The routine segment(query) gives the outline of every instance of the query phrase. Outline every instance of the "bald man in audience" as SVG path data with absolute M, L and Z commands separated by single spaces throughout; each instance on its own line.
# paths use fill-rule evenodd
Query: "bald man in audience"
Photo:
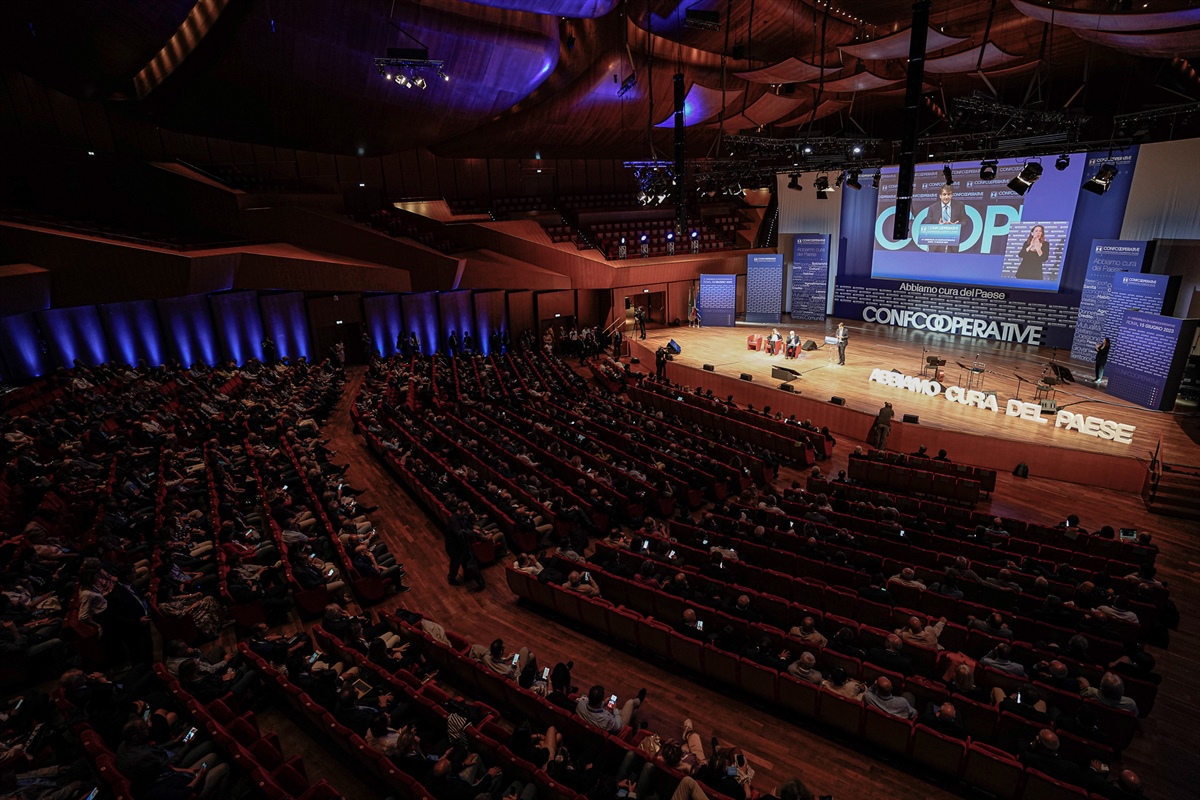
M 938 639 L 944 629 L 947 622 L 946 617 L 941 617 L 936 623 L 926 626 L 918 616 L 910 616 L 906 626 L 899 628 L 895 632 L 904 642 L 935 649 L 944 649 L 938 643 Z
M 912 674 L 914 670 L 911 658 L 902 654 L 903 641 L 897 634 L 891 634 L 887 636 L 883 647 L 876 646 L 869 649 L 866 657 L 869 662 L 890 671 L 898 672 L 906 676 Z
M 568 576 L 568 580 L 563 584 L 561 588 L 572 591 L 587 597 L 599 597 L 601 593 L 598 585 L 589 573 L 582 573 L 578 571 L 572 571 Z
M 823 679 L 822 673 L 816 669 L 816 657 L 810 652 L 804 652 L 786 668 L 788 673 L 797 679 L 820 686 Z
M 902 569 L 900 573 L 891 577 L 888 581 L 912 588 L 915 588 L 924 591 L 927 587 L 925 583 L 917 579 L 914 570 L 906 567 Z
M 927 711 L 919 718 L 918 722 L 944 735 L 959 739 L 966 739 L 968 735 L 961 721 L 958 717 L 955 707 L 948 701 L 938 705 L 931 703 Z
M 1085 699 L 1091 699 L 1112 708 L 1133 713 L 1136 716 L 1139 712 L 1137 703 L 1131 698 L 1124 695 L 1124 687 L 1122 679 L 1113 672 L 1105 672 L 1098 687 L 1087 687 L 1081 691 L 1081 696 Z
M 890 715 L 910 720 L 918 715 L 912 704 L 914 699 L 912 695 L 906 694 L 901 696 L 893 695 L 893 686 L 890 679 L 881 675 L 863 695 L 863 703 L 868 706 L 873 707 Z
M 807 644 L 820 648 L 824 648 L 827 643 L 827 638 L 821 633 L 815 629 L 815 619 L 811 616 L 805 616 L 801 621 L 800 625 L 791 627 L 788 635 Z
M 1060 743 L 1059 737 L 1051 729 L 1041 729 L 1031 743 L 1022 746 L 1019 755 L 1020 762 L 1027 767 L 1037 770 L 1056 780 L 1078 785 L 1085 777 L 1082 768 L 1060 755 L 1059 751 Z

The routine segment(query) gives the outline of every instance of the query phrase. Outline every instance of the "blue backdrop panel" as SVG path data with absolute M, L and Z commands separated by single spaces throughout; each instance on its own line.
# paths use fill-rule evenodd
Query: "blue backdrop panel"
M 1165 310 L 1166 300 L 1172 276 L 1144 274 L 1117 273 L 1112 276 L 1108 312 L 1105 323 L 1103 335 L 1109 337 L 1113 342 L 1118 341 L 1123 322 L 1125 311 L 1136 311 L 1160 316 Z
M 14 315 L 0 317 L 0 356 L 4 369 L 3 377 L 6 382 L 15 384 L 28 382 L 45 374 L 52 369 L 49 360 L 44 352 L 40 333 L 32 312 Z
M 705 326 L 734 326 L 736 311 L 736 275 L 700 274 L 700 288 L 697 304 L 701 311 L 702 321 Z
M 46 341 L 52 362 L 57 366 L 71 368 L 76 358 L 89 366 L 109 360 L 108 348 L 100 318 L 95 306 L 80 306 L 37 312 L 37 319 Z
M 389 357 L 397 351 L 396 345 L 397 339 L 404 330 L 399 296 L 394 294 L 365 296 L 362 299 L 366 328 L 373 340 L 376 347 L 383 357 Z
M 240 366 L 250 359 L 262 359 L 261 343 L 263 338 L 263 328 L 256 292 L 236 292 L 209 295 L 209 301 L 211 306 L 222 357 L 231 359 Z
M 479 339 L 474 318 L 474 305 L 472 292 L 467 290 L 438 293 L 438 300 L 440 327 L 440 346 L 444 348 L 447 339 L 452 331 L 456 334 L 461 346 L 464 333 L 470 332 L 477 348 Z
M 144 359 L 150 366 L 157 366 L 163 363 L 165 355 L 161 330 L 153 301 L 143 300 L 98 305 L 98 310 L 107 335 L 109 351 L 113 358 L 134 366 Z
M 305 298 L 301 291 L 259 296 L 258 300 L 261 313 L 263 335 L 271 337 L 275 344 L 279 357 L 295 359 L 303 356 L 313 360 Z M 261 351 L 261 337 L 258 344 Z
M 164 335 L 171 355 L 186 367 L 194 363 L 216 364 L 217 352 L 213 323 L 205 295 L 191 295 L 182 297 L 164 299 L 156 301 Z
M 1118 338 L 1113 346 L 1108 365 L 1109 374 L 1108 393 L 1151 409 L 1172 411 L 1197 322 L 1140 312 L 1127 312 L 1123 315 Z
M 424 355 L 434 355 L 442 345 L 438 338 L 439 330 L 437 292 L 410 294 L 401 296 L 401 304 L 405 326 L 408 332 L 416 331 L 421 351 Z
M 492 354 L 491 341 L 492 332 L 501 332 L 508 329 L 507 308 L 505 301 L 505 294 L 502 289 L 488 292 L 474 292 L 474 300 L 475 320 L 478 327 L 476 334 L 476 346 L 481 349 L 484 355 Z
M 825 319 L 826 297 L 828 282 L 830 246 L 830 236 L 826 234 L 797 234 L 794 240 L 793 253 L 790 316 L 793 320 L 821 321 Z
M 782 254 L 749 254 L 747 257 L 746 322 L 779 324 L 782 313 L 783 285 L 783 266 L 784 258 Z
M 1099 239 L 1093 241 L 1089 255 L 1087 271 L 1082 291 L 1076 326 L 1071 351 L 1072 358 L 1090 362 L 1095 356 L 1095 346 L 1105 335 L 1114 275 L 1119 272 L 1141 273 L 1147 261 L 1149 242 Z

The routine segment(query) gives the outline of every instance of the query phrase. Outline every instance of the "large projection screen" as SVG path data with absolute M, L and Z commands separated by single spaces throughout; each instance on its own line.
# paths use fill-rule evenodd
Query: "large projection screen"
M 987 287 L 1057 291 L 1084 168 L 1085 154 L 1075 153 L 1062 171 L 1051 159 L 1044 160 L 1042 176 L 1022 196 L 1007 186 L 1021 171 L 1027 160 L 1014 158 L 998 160 L 996 177 L 981 180 L 979 161 L 950 163 L 952 181 L 947 184 L 941 162 L 918 165 L 914 184 L 910 238 L 894 241 L 891 237 L 896 202 L 898 167 L 883 167 L 876 213 L 871 278 L 909 280 Z

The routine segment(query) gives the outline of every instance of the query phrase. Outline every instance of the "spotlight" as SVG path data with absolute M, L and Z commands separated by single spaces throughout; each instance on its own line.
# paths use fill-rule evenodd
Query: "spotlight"
M 859 145 L 854 145 L 851 151 L 853 155 L 857 156 L 862 154 L 863 148 Z
M 639 239 L 641 243 L 646 243 L 648 240 L 648 235 L 644 233 L 640 235 L 640 239 Z
M 673 231 L 668 231 L 666 235 L 666 240 L 669 242 L 674 241 L 675 235 Z
M 699 236 L 699 232 L 696 230 L 691 230 L 690 235 L 691 239 L 696 240 Z
M 1056 170 L 1061 171 L 1065 170 L 1069 166 L 1070 160 L 1069 155 L 1064 153 L 1057 157 L 1055 164 Z
M 1098 195 L 1103 195 L 1110 187 L 1112 182 L 1118 174 L 1118 169 L 1115 163 L 1109 162 L 1102 165 L 1095 176 L 1088 180 L 1083 184 L 1082 188 Z
M 806 155 L 810 155 L 813 153 L 813 149 L 809 144 L 803 147 L 802 153 Z
M 450 79 L 448 75 L 446 75 L 442 68 L 438 68 L 437 73 L 439 77 L 443 79 L 443 81 L 448 82 Z
M 417 76 L 412 82 L 415 87 L 424 90 L 428 87 L 425 79 L 423 77 Z
M 398 84 L 403 86 L 407 86 L 408 80 L 404 75 L 398 74 L 394 77 L 394 81 Z
M 945 184 L 949 185 L 953 184 L 953 174 L 951 168 L 948 163 L 943 166 L 943 173 L 945 180 Z
M 841 171 L 836 175 L 835 182 L 835 187 L 841 187 L 845 179 L 845 171 Z
M 801 191 L 802 187 L 799 183 L 800 175 L 794 173 L 789 176 L 789 182 L 786 188 L 794 190 Z
M 816 190 L 816 195 L 817 199 L 827 199 L 827 194 L 830 190 L 829 181 L 827 175 L 819 175 L 814 182 L 814 187 Z
M 656 200 L 656 205 L 660 205 L 665 202 L 668 196 L 666 193 L 657 195 Z
M 874 174 L 872 180 L 872 188 L 878 189 L 881 179 L 881 172 L 877 169 Z
M 650 196 L 645 192 L 643 191 L 638 194 L 637 198 L 639 202 L 643 205 L 648 204 L 650 200 Z
M 859 178 L 861 171 L 857 169 L 849 169 L 849 175 L 845 182 L 846 186 L 860 191 L 862 187 Z
M 625 236 L 621 236 L 623 237 L 620 237 L 620 243 L 621 245 L 625 245 L 627 244 L 627 240 Z
M 998 162 L 994 159 L 989 159 L 981 161 L 979 176 L 981 180 L 992 180 L 996 178 Z
M 1027 162 L 1024 166 L 1019 174 L 1008 183 L 1008 187 L 1019 195 L 1024 195 L 1041 176 L 1043 169 L 1040 163 L 1036 162 Z

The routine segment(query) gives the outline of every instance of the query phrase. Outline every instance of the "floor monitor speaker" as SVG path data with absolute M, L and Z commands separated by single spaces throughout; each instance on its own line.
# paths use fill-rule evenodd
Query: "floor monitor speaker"
M 795 389 L 793 385 L 789 383 L 781 383 L 779 386 L 780 389 L 789 392 L 795 392 Z
M 801 349 L 804 351 L 814 351 L 818 349 L 817 343 L 814 340 L 810 339 L 804 342 Z
M 844 406 L 846 402 L 844 397 L 837 396 L 832 396 L 830 402 L 835 405 Z
M 753 379 L 751 375 L 747 373 L 740 373 L 740 379 L 744 381 L 752 381 Z
M 919 416 L 914 414 L 904 414 L 902 420 L 905 423 L 919 424 Z
M 704 364 L 703 366 L 703 370 L 712 372 L 715 371 L 715 366 L 711 364 Z

